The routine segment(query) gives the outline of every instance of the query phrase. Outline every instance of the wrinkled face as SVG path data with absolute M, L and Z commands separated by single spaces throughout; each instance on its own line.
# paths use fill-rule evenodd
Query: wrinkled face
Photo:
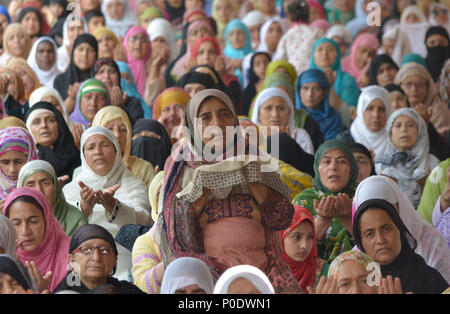
M 90 69 L 93 65 L 97 56 L 96 57 L 96 52 L 94 48 L 87 43 L 86 44 L 85 42 L 80 44 L 75 48 L 73 56 L 75 65 L 82 71 L 86 71 Z
M 107 122 L 105 126 L 107 128 L 113 132 L 115 137 L 118 142 L 121 151 L 122 157 L 124 154 L 128 139 L 127 134 L 128 136 L 128 131 L 127 127 L 120 117 Z
M 167 130 L 169 135 L 172 135 L 172 132 L 175 127 L 180 126 L 182 125 L 181 116 L 184 115 L 185 108 L 182 104 L 178 104 L 174 103 L 166 106 L 161 109 L 161 115 L 160 113 L 161 120 L 165 121 L 163 123 Z
M 31 123 L 30 130 L 37 144 L 41 145 L 45 147 L 51 147 L 57 140 L 59 136 L 58 124 L 57 123 L 56 118 L 54 114 L 50 112 L 45 112 L 38 115 L 33 119 Z
M 318 67 L 322 68 L 326 68 L 331 67 L 335 63 L 338 53 L 335 47 L 331 43 L 325 42 L 318 46 L 314 52 L 314 60 Z
M 102 35 L 104 36 L 99 37 L 97 41 L 98 42 L 99 58 L 113 58 L 113 52 L 116 45 L 114 40 L 111 36 L 107 35 Z
M 46 95 L 41 98 L 41 101 L 49 102 L 50 103 L 63 115 L 64 115 L 64 112 L 61 106 L 61 105 L 56 97 L 50 95 Z
M 395 45 L 395 40 L 391 38 L 386 38 L 382 40 L 382 43 L 383 49 L 386 55 L 392 56 Z
M 364 68 L 365 64 L 366 66 L 376 54 L 376 50 L 369 46 L 368 46 L 363 45 L 358 47 L 356 52 L 355 61 L 356 66 L 360 69 Z
M 358 167 L 358 174 L 357 181 L 358 183 L 369 177 L 371 173 L 372 165 L 370 158 L 366 155 L 362 153 L 358 152 L 353 152 L 353 154 L 357 163 Z
M 416 75 L 412 75 L 401 82 L 400 86 L 405 92 L 408 98 L 410 105 L 414 106 L 425 101 L 428 93 L 428 81 L 420 76 Z
M 323 89 L 319 83 L 313 82 L 314 83 L 309 83 L 305 84 L 300 87 L 300 96 L 303 104 L 307 107 L 313 110 L 314 110 L 318 109 L 324 100 L 327 94 L 325 89 Z
M 329 190 L 334 193 L 341 191 L 347 184 L 350 178 L 350 164 L 348 160 L 342 151 L 338 149 L 332 149 L 323 155 L 319 162 L 318 169 L 321 181 L 324 186 Z
M 259 113 L 259 117 L 260 125 L 265 126 L 273 126 L 282 127 L 287 125 L 289 121 L 290 113 L 291 115 L 291 110 L 285 102 L 283 98 L 276 96 L 267 100 L 260 106 Z
M 12 277 L 9 274 L 3 273 L 1 274 L 0 275 L 0 294 L 25 294 L 26 292 L 22 286 Z
M 177 289 L 175 292 L 175 294 L 206 294 L 206 291 L 198 286 L 197 284 L 193 284 L 182 288 Z
M 255 57 L 253 61 L 253 70 L 260 80 L 263 80 L 265 77 L 266 68 L 270 62 L 269 58 L 266 55 L 260 54 L 256 56 Z
M 106 9 L 108 15 L 114 20 L 121 20 L 124 14 L 124 6 L 120 1 L 116 0 L 117 1 L 111 1 L 107 4 Z
M 40 247 L 45 235 L 45 221 L 43 213 L 41 209 L 32 204 L 25 202 L 17 201 L 12 203 L 9 208 L 9 217 L 16 230 L 18 247 L 27 252 L 31 252 Z
M 370 287 L 367 283 L 367 279 L 369 272 L 358 262 L 350 259 L 340 263 L 336 279 L 337 281 L 338 294 L 373 294 L 378 293 L 375 286 Z
M 236 279 L 229 285 L 228 290 L 228 294 L 261 294 L 261 291 L 255 286 L 247 279 L 242 277 Z
M 7 176 L 7 178 L 15 182 L 17 181 L 20 170 L 25 164 L 27 161 L 27 156 L 23 153 L 19 151 L 14 150 L 10 150 L 0 156 L 0 168 L 3 174 Z
M 268 29 L 265 37 L 265 41 L 269 51 L 273 52 L 276 50 L 278 43 L 281 38 L 283 34 L 283 32 L 281 26 L 278 22 L 275 22 L 270 25 Z
M 135 35 L 128 38 L 128 49 L 130 54 L 133 59 L 144 59 L 149 49 L 150 45 L 150 43 L 148 37 L 144 35 L 146 34 L 140 33 L 139 34 L 135 34 Z
M 384 129 L 387 119 L 385 106 L 381 99 L 375 99 L 369 104 L 364 112 L 363 117 L 365 124 L 370 131 L 375 132 L 380 131 L 383 127 Z
M 19 32 L 15 33 L 10 33 L 6 39 L 6 43 L 9 48 L 11 55 L 15 57 L 23 57 L 27 52 L 27 48 L 28 34 L 26 33 Z
M 234 49 L 241 49 L 245 47 L 246 37 L 245 31 L 240 29 L 234 29 L 229 32 L 228 37 L 229 41 L 231 45 Z
M 418 128 L 415 122 L 409 117 L 405 115 L 400 116 L 394 121 L 391 132 L 391 140 L 394 146 L 401 151 L 406 151 L 412 148 L 416 144 L 418 137 Z
M 397 110 L 401 108 L 405 108 L 408 107 L 407 102 L 407 96 L 398 91 L 394 91 L 390 93 L 390 97 L 393 111 Z
M 213 67 L 216 59 L 217 55 L 216 49 L 214 45 L 211 41 L 204 41 L 199 45 L 196 59 L 197 65 L 207 65 Z
M 82 20 L 76 20 L 76 19 L 69 22 L 68 21 L 67 30 L 67 34 L 70 44 L 74 44 L 73 43 L 78 36 L 84 33 L 84 29 L 83 24 L 81 21 Z
M 184 86 L 184 90 L 188 93 L 191 98 L 196 94 L 201 91 L 206 89 L 206 88 L 203 84 L 197 83 L 189 83 L 191 84 L 187 84 Z
M 40 22 L 38 17 L 35 12 L 28 12 L 23 18 L 21 22 L 22 25 L 26 30 L 29 36 L 32 37 L 38 35 L 40 31 Z
M 88 121 L 93 121 L 94 118 L 96 113 L 102 108 L 106 106 L 106 98 L 105 94 L 96 91 L 92 91 L 92 92 L 87 93 L 82 97 L 80 105 L 80 109 L 84 116 Z
M 93 171 L 97 174 L 101 176 L 106 176 L 111 170 L 114 164 L 115 156 L 115 148 L 112 142 L 102 135 L 96 134 L 89 137 L 86 142 L 83 149 L 84 156 L 89 167 Z
M 427 38 L 426 43 L 427 47 L 431 48 L 440 46 L 445 47 L 446 47 L 450 44 L 449 43 L 448 39 L 443 36 L 439 34 L 433 34 Z
M 229 1 L 221 0 L 219 0 L 217 5 L 216 6 L 216 12 L 218 20 L 222 23 L 226 23 L 230 21 L 231 20 L 232 10 L 233 10 L 231 5 Z
M 23 185 L 23 186 L 33 188 L 38 190 L 45 195 L 48 200 L 51 204 L 53 204 L 55 199 L 55 193 L 56 189 L 52 179 L 49 175 L 43 172 L 36 172 L 29 176 L 25 181 Z
M 88 32 L 91 34 L 98 28 L 106 25 L 105 18 L 102 16 L 94 16 L 89 20 L 88 25 Z
M 314 241 L 314 237 L 313 228 L 311 222 L 307 221 L 304 221 L 291 231 L 291 232 L 283 241 L 284 246 L 284 250 L 287 255 L 294 260 L 298 262 L 303 262 L 307 258 L 315 244 Z
M 334 2 L 336 7 L 342 12 L 348 12 L 352 10 L 355 6 L 355 0 L 335 0 Z
M 95 78 L 99 80 L 110 90 L 115 86 L 119 86 L 120 80 L 119 74 L 116 71 L 113 67 L 105 64 L 106 65 L 102 65 L 95 75 Z
M 396 75 L 398 71 L 392 64 L 388 63 L 383 63 L 378 69 L 378 71 L 376 77 L 378 84 L 383 87 L 394 83 L 395 75 Z
M 40 69 L 46 71 L 50 70 L 55 63 L 56 57 L 56 52 L 52 44 L 48 41 L 43 41 L 37 46 L 36 55 L 36 61 Z

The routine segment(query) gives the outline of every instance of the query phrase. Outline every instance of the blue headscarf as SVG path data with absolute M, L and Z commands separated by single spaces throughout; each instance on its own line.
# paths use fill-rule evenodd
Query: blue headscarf
M 128 65 L 128 64 L 121 61 L 116 61 L 120 71 L 120 73 L 125 72 L 130 76 L 132 83 L 131 85 L 129 82 L 122 78 L 120 78 L 120 85 L 123 92 L 127 92 L 128 96 L 137 98 L 140 102 L 144 113 L 144 118 L 152 118 L 152 112 L 151 108 L 147 105 L 145 101 L 137 90 L 133 75 L 131 69 Z
M 339 113 L 329 106 L 329 93 L 330 87 L 326 76 L 323 71 L 316 69 L 310 69 L 305 71 L 297 78 L 296 85 L 295 101 L 296 107 L 307 111 L 311 116 L 319 125 L 320 129 L 324 136 L 324 140 L 334 139 L 342 130 L 342 121 Z M 314 110 L 307 107 L 301 102 L 300 91 L 301 86 L 310 83 L 319 83 L 321 87 L 325 90 L 327 94 L 324 100 L 318 109 Z
M 336 49 L 337 53 L 337 57 L 334 64 L 332 66 L 332 70 L 336 72 L 337 76 L 335 81 L 333 85 L 334 90 L 340 98 L 342 100 L 348 105 L 351 106 L 356 107 L 357 105 L 360 92 L 356 80 L 351 75 L 347 73 L 342 71 L 341 66 L 341 58 L 339 46 L 337 44 L 334 40 L 326 38 L 319 38 L 315 43 L 312 50 L 310 65 L 310 69 L 322 69 L 316 65 L 314 58 L 314 53 L 319 45 L 326 42 L 332 44 Z
M 6 16 L 8 20 L 9 25 L 11 22 L 11 18 L 6 7 L 2 6 L 0 6 L 0 14 L 2 14 Z

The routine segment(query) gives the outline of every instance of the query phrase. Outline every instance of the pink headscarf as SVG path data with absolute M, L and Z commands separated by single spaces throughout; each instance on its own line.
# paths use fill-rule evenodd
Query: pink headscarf
M 17 250 L 17 257 L 23 264 L 26 261 L 34 261 L 43 277 L 49 271 L 53 272 L 49 288 L 51 293 L 59 283 L 67 275 L 68 258 L 70 242 L 70 238 L 65 233 L 62 227 L 53 214 L 52 208 L 50 203 L 44 194 L 42 194 L 39 190 L 27 187 L 22 187 L 10 193 L 5 202 L 2 214 L 6 216 L 6 210 L 14 200 L 22 196 L 29 196 L 35 199 L 43 209 L 43 213 L 45 222 L 45 233 L 43 241 L 38 248 L 31 252 L 27 252 L 18 247 Z
M 323 30 L 325 34 L 327 31 L 331 26 L 331 24 L 325 19 L 317 19 L 310 24 L 310 25 L 314 27 Z
M 356 38 L 352 46 L 351 53 L 350 55 L 342 59 L 341 64 L 343 71 L 348 73 L 353 76 L 356 80 L 360 88 L 361 86 L 361 80 L 362 70 L 357 67 L 355 62 L 356 56 L 357 51 L 360 46 L 368 46 L 372 48 L 376 51 L 379 49 L 380 44 L 379 40 L 375 35 L 368 33 L 360 33 Z
M 326 17 L 325 12 L 321 4 L 316 0 L 308 0 L 307 3 L 307 4 L 309 8 L 313 7 L 317 9 L 319 13 L 319 18 L 321 19 L 325 19 L 326 21 Z
M 128 64 L 132 71 L 134 79 L 136 83 L 139 94 L 143 97 L 145 93 L 146 69 L 146 62 L 150 59 L 151 55 L 151 48 L 150 39 L 145 29 L 139 26 L 134 26 L 129 29 L 124 39 L 124 45 L 127 52 Z M 134 59 L 130 54 L 128 48 L 128 39 L 138 34 L 143 34 L 147 39 L 149 43 L 149 47 L 147 53 L 143 59 Z

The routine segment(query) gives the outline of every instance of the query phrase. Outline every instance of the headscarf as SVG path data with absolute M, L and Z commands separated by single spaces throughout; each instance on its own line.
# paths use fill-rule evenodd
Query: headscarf
M 81 110 L 81 102 L 82 98 L 86 93 L 93 92 L 99 92 L 105 95 L 107 99 L 106 105 L 108 105 L 108 93 L 107 89 L 103 83 L 96 79 L 92 78 L 83 82 L 80 86 L 77 93 L 76 102 L 74 109 L 70 117 L 72 121 L 76 123 L 80 123 L 86 127 L 90 125 L 92 121 L 87 120 L 87 119 Z
M 335 0 L 333 0 L 333 1 L 330 5 L 329 11 L 328 9 L 327 12 L 327 17 L 328 21 L 332 24 L 345 24 L 352 20 L 355 16 L 355 8 L 353 8 L 348 12 L 343 12 L 339 10 L 335 4 Z
M 7 8 L 4 6 L 0 6 L 0 14 L 5 15 L 8 20 L 8 23 L 12 23 L 10 22 L 12 21 Z
M 52 145 L 52 147 L 47 147 L 37 144 L 39 159 L 49 162 L 55 170 L 57 176 L 68 175 L 71 179 L 74 169 L 78 167 L 81 163 L 79 155 L 79 151 L 76 147 L 73 137 L 62 115 L 51 103 L 41 101 L 36 104 L 28 111 L 26 119 L 28 129 L 32 125 L 34 118 L 44 110 L 53 114 L 56 120 L 58 127 L 58 138 Z
M 181 23 L 185 10 L 184 0 L 181 6 L 182 7 L 176 8 L 171 6 L 167 0 L 164 1 L 165 8 L 165 12 L 168 16 L 169 17 L 168 19 L 172 24 L 176 25 Z
M 260 52 L 268 52 L 268 48 L 266 43 L 265 40 L 266 35 L 270 27 L 273 23 L 277 23 L 280 25 L 282 32 L 283 35 L 285 31 L 284 26 L 280 17 L 273 17 L 266 21 L 262 26 L 260 30 L 260 42 L 259 46 L 256 50 Z
M 412 52 L 418 54 L 423 57 L 425 57 L 427 53 L 425 42 L 425 33 L 429 26 L 423 11 L 414 5 L 408 5 L 403 11 L 400 18 L 400 29 L 405 32 L 408 36 L 410 40 Z M 414 24 L 405 24 L 406 19 L 412 12 L 418 17 L 420 21 Z
M 124 39 L 124 45 L 127 52 L 128 65 L 131 69 L 140 95 L 145 95 L 146 70 L 146 62 L 150 59 L 152 50 L 150 40 L 146 30 L 139 26 L 132 26 L 128 31 Z M 143 34 L 145 38 L 149 41 L 148 45 L 148 49 L 143 59 L 134 59 L 131 55 L 128 48 L 128 39 L 138 34 Z
M 379 54 L 372 59 L 369 70 L 370 81 L 370 85 L 379 85 L 377 78 L 378 72 L 381 66 L 386 63 L 390 64 L 393 68 L 394 67 L 398 72 L 399 68 L 392 58 L 389 55 L 385 54 Z
M 347 251 L 342 253 L 333 260 L 329 268 L 327 278 L 333 278 L 337 280 L 339 269 L 342 263 L 346 261 L 351 260 L 358 262 L 363 268 L 369 272 L 369 267 L 374 264 L 375 268 L 375 278 L 379 278 L 381 282 L 381 274 L 380 265 L 373 260 L 369 255 L 360 251 Z M 379 282 L 376 284 L 379 286 Z
M 119 42 L 117 37 L 115 33 L 110 29 L 106 27 L 103 26 L 99 26 L 101 27 L 96 28 L 92 34 L 97 40 L 97 41 L 102 37 L 106 35 L 110 37 L 111 37 L 114 42 L 114 43 L 116 46 Z
M 178 80 L 177 85 L 179 87 L 184 88 L 187 84 L 191 84 L 195 83 L 202 84 L 207 89 L 213 88 L 217 88 L 216 83 L 210 74 L 200 72 L 193 70 L 191 70 L 185 74 Z
M 65 106 L 64 101 L 59 93 L 56 89 L 52 87 L 43 86 L 34 90 L 31 94 L 29 100 L 29 104 L 30 108 L 39 102 L 41 102 L 43 97 L 50 96 L 54 97 L 57 99 L 60 106 L 63 112 L 63 116 L 65 121 L 69 127 L 70 129 L 71 123 L 71 122 L 66 110 Z
M 316 69 L 311 69 L 304 72 L 298 77 L 296 85 L 295 102 L 297 108 L 307 111 L 316 122 L 318 123 L 325 140 L 334 139 L 342 130 L 342 120 L 340 114 L 335 109 L 330 106 L 329 101 L 330 88 L 329 85 L 328 80 L 323 71 Z M 300 94 L 300 90 L 302 86 L 310 83 L 319 83 L 321 87 L 325 90 L 326 96 L 318 109 L 313 110 L 305 106 L 302 102 Z
M 105 18 L 106 27 L 112 30 L 117 36 L 124 37 L 129 28 L 133 26 L 135 21 L 135 17 L 128 4 L 126 0 L 102 0 L 102 6 L 101 10 Z M 112 17 L 108 15 L 107 6 L 111 1 L 119 1 L 124 7 L 123 11 L 123 15 L 120 20 L 116 20 L 112 18 Z
M 316 277 L 316 262 L 317 256 L 316 237 L 314 227 L 314 218 L 307 208 L 298 205 L 294 205 L 295 211 L 291 224 L 286 230 L 280 231 L 283 252 L 282 256 L 284 261 L 288 264 L 297 279 L 300 283 L 301 288 L 307 292 L 306 288 L 314 284 Z M 304 221 L 307 221 L 311 223 L 313 231 L 313 245 L 308 255 L 304 261 L 300 262 L 294 260 L 286 254 L 284 246 L 284 239 L 288 237 L 291 232 Z
M 294 66 L 292 64 L 285 60 L 280 59 L 280 60 L 271 61 L 266 68 L 265 78 L 266 76 L 266 78 L 273 74 L 275 70 L 281 67 L 287 70 L 292 81 L 292 85 L 294 88 L 297 77 L 297 73 Z M 264 87 L 265 86 L 261 87 L 264 88 Z
M 139 17 L 139 22 L 142 24 L 148 16 L 149 17 L 158 18 L 162 18 L 165 20 L 163 15 L 157 6 L 150 6 L 145 9 Z
M 31 51 L 28 57 L 27 62 L 34 71 L 39 79 L 40 83 L 48 87 L 53 87 L 53 83 L 56 76 L 60 73 L 57 65 L 58 61 L 57 56 L 58 58 L 57 48 L 56 44 L 52 38 L 47 36 L 43 36 L 38 38 L 34 43 L 31 49 Z M 37 63 L 36 56 L 38 45 L 43 42 L 49 42 L 53 47 L 55 55 L 55 62 L 49 70 L 42 70 Z
M 5 67 L 10 58 L 13 57 L 10 47 L 8 45 L 7 38 L 11 36 L 11 34 L 15 34 L 19 33 L 23 34 L 26 40 L 25 44 L 25 48 L 21 56 L 15 56 L 25 59 L 28 57 L 32 44 L 31 39 L 28 34 L 24 27 L 19 23 L 10 23 L 6 28 L 3 33 L 3 38 L 2 42 L 3 48 L 3 53 L 0 58 L 0 66 Z
M 259 25 L 263 25 L 267 19 L 266 16 L 260 11 L 258 10 L 254 10 L 247 13 L 242 20 L 243 22 L 247 27 L 248 28 Z M 255 49 L 258 47 L 254 45 L 258 43 L 252 43 L 252 48 Z
M 72 254 L 80 245 L 87 241 L 91 239 L 101 239 L 109 243 L 116 257 L 118 254 L 116 243 L 111 233 L 101 226 L 96 224 L 88 224 L 83 226 L 82 226 L 75 231 L 71 238 L 70 245 L 67 252 L 68 254 Z
M 427 54 L 425 59 L 427 66 L 427 68 L 435 82 L 437 81 L 441 73 L 442 68 L 444 64 L 450 57 L 450 40 L 448 32 L 446 29 L 440 26 L 431 26 L 427 31 L 425 37 L 425 43 L 430 36 L 437 34 L 442 36 L 447 39 L 448 45 L 446 46 L 427 47 Z
M 157 165 L 162 170 L 166 161 L 170 154 L 172 149 L 172 143 L 168 134 L 164 126 L 156 120 L 150 119 L 139 119 L 132 128 L 133 136 L 143 131 L 150 131 L 158 134 L 161 138 L 159 139 L 147 136 L 143 136 L 132 140 L 131 150 L 133 155 L 148 161 L 156 167 Z
M 242 278 L 246 279 L 252 283 L 262 294 L 275 294 L 275 290 L 265 273 L 253 266 L 249 265 L 239 265 L 230 268 L 225 271 L 219 278 L 216 283 L 214 289 L 214 294 L 228 294 L 229 286 L 237 279 Z
M 401 66 L 402 66 L 408 63 L 413 62 L 417 63 L 421 65 L 425 68 L 426 68 L 426 63 L 425 59 L 418 54 L 414 53 L 410 53 L 406 55 L 405 55 L 403 59 L 402 58 Z
M 67 253 L 69 247 L 70 239 L 65 233 L 58 221 L 53 214 L 52 207 L 50 203 L 45 196 L 38 190 L 26 187 L 22 187 L 10 193 L 5 202 L 3 212 L 4 216 L 9 210 L 9 206 L 18 198 L 22 196 L 29 196 L 36 200 L 42 209 L 45 223 L 45 234 L 41 244 L 36 249 L 31 252 L 24 251 L 20 246 L 17 249 L 17 256 L 21 262 L 30 261 L 34 261 L 41 274 L 45 275 L 48 271 L 52 271 L 52 275 L 49 287 L 49 291 L 53 291 L 56 286 L 67 273 L 68 257 Z
M 155 100 L 153 107 L 153 118 L 157 120 L 160 116 L 163 108 L 169 105 L 174 104 L 178 104 L 182 105 L 186 108 L 190 98 L 186 91 L 179 87 L 172 87 L 164 90 Z
M 266 77 L 263 83 L 264 87 L 267 88 L 275 87 L 282 88 L 288 94 L 292 101 L 295 101 L 295 94 L 291 78 L 288 74 L 276 72 Z
M 179 289 L 192 285 L 197 285 L 207 293 L 205 294 L 212 294 L 214 287 L 214 281 L 208 266 L 202 261 L 198 259 L 190 257 L 180 257 L 171 262 L 165 271 L 161 287 L 161 294 L 174 294 Z
M 447 11 L 447 17 L 449 17 L 449 18 L 446 25 L 440 25 L 440 26 L 444 27 L 447 31 L 448 32 L 450 32 L 450 22 L 449 9 L 446 5 L 446 4 L 438 2 L 435 2 L 430 5 L 430 13 L 428 17 L 428 21 L 431 26 L 437 26 L 439 25 L 437 22 L 435 18 L 434 9 L 436 8 L 440 8 Z
M 153 221 L 155 222 L 157 221 L 159 212 L 157 198 L 158 189 L 162 187 L 163 182 L 164 178 L 164 171 L 161 171 L 156 174 L 151 183 L 148 190 L 149 195 L 149 199 L 152 210 L 151 215 Z M 160 191 L 160 200 L 162 197 L 162 192 L 164 191 Z
M 348 48 L 351 46 L 353 40 L 352 36 L 346 26 L 340 24 L 336 24 L 334 25 L 333 25 L 327 30 L 325 38 L 331 39 L 336 36 L 342 39 L 346 45 L 347 47 L 347 54 L 349 50 Z M 345 56 L 340 56 L 343 57 Z
M 398 66 L 402 65 L 402 61 L 406 55 L 410 54 L 412 50 L 410 40 L 407 34 L 398 26 L 394 26 L 386 31 L 382 36 L 382 41 L 386 39 L 390 39 L 394 40 L 395 44 L 391 57 Z M 383 50 L 383 47 L 380 48 Z
M 68 52 L 68 48 L 70 45 L 68 34 L 68 27 L 70 22 L 75 21 L 78 23 L 81 23 L 84 30 L 84 33 L 88 33 L 88 28 L 86 20 L 82 17 L 77 17 L 79 18 L 74 17 L 73 13 L 70 13 L 64 20 L 63 29 L 62 31 L 63 41 L 62 45 L 58 49 L 58 68 L 60 72 L 66 72 L 68 65 L 72 62 Z M 73 53 L 73 47 L 72 50 Z
M 379 98 L 383 103 L 385 108 L 386 118 L 387 120 L 391 114 L 392 110 L 389 93 L 385 88 L 375 85 L 364 88 L 358 102 L 356 119 L 353 122 L 350 128 L 351 135 L 356 142 L 361 143 L 369 149 L 373 150 L 375 154 L 375 158 L 385 155 L 384 154 L 388 144 L 388 134 L 385 127 L 382 128 L 378 131 L 374 132 L 369 129 L 365 123 L 364 118 L 364 113 L 372 101 Z
M 356 37 L 354 42 L 353 42 L 351 51 L 350 55 L 342 59 L 342 70 L 348 73 L 353 76 L 356 80 L 359 86 L 361 86 L 362 72 L 363 69 L 359 69 L 356 64 L 356 56 L 358 48 L 362 46 L 368 46 L 376 51 L 380 48 L 380 43 L 378 39 L 375 35 L 368 33 L 362 33 Z
M 2 130 L 9 127 L 20 127 L 26 130 L 27 128 L 25 123 L 20 119 L 16 117 L 12 116 L 10 116 L 0 119 L 0 130 Z
M 212 10 L 211 15 L 214 19 L 216 23 L 217 27 L 217 35 L 219 39 L 225 38 L 224 37 L 225 29 L 227 25 L 230 21 L 226 22 L 220 21 L 218 17 L 217 8 L 218 5 L 220 1 L 225 2 L 234 10 L 234 6 L 232 1 L 228 0 L 213 0 L 212 6 Z
M 28 100 L 30 96 L 33 91 L 41 86 L 40 81 L 38 77 L 34 71 L 28 64 L 25 59 L 14 57 L 12 57 L 8 62 L 6 67 L 13 70 L 17 68 L 27 73 L 28 75 L 32 77 L 33 81 L 33 85 L 31 91 L 25 91 L 25 99 Z
M 437 269 L 444 277 L 448 282 L 450 278 L 450 266 L 448 262 L 450 258 L 450 252 L 448 249 L 446 241 L 437 229 L 423 219 L 416 210 L 410 200 L 393 179 L 383 175 L 377 175 L 366 178 L 358 185 L 353 202 L 353 210 L 357 208 L 364 202 L 370 199 L 383 199 L 398 207 L 398 212 L 401 219 L 417 243 L 415 250 L 416 253 L 423 257 L 427 264 L 432 267 Z
M 151 21 L 147 27 L 147 32 L 149 36 L 151 41 L 152 41 L 159 37 L 163 37 L 168 46 L 170 50 L 170 55 L 169 62 L 173 61 L 179 53 L 179 49 L 175 42 L 174 36 L 175 32 L 174 28 L 170 22 L 163 18 L 156 18 Z
M 359 153 L 363 154 L 369 159 L 371 166 L 371 170 L 370 175 L 376 175 L 376 174 L 374 166 L 374 161 L 371 153 L 364 144 L 356 143 L 356 142 L 354 143 L 349 144 L 349 147 L 353 153 Z
M 307 4 L 311 12 L 311 8 L 313 8 L 317 9 L 319 15 L 319 19 L 326 19 L 326 17 L 324 9 L 319 1 L 315 0 L 308 0 L 307 3 Z
M 17 235 L 15 227 L 9 219 L 9 218 L 3 215 L 0 215 L 0 249 L 1 247 L 4 251 L 6 255 L 7 254 L 14 257 L 16 256 L 16 245 Z
M 261 51 L 256 51 L 258 52 L 248 54 L 244 60 L 245 60 L 249 57 L 250 61 L 249 62 L 248 67 L 244 66 L 244 61 L 243 63 L 243 67 L 244 77 L 248 77 L 248 79 L 243 81 L 248 81 L 247 85 L 243 91 L 244 95 L 243 94 L 244 110 L 246 112 L 248 112 L 252 101 L 257 93 L 255 84 L 256 85 L 260 80 L 264 81 L 264 77 L 261 79 L 258 77 L 254 70 L 256 56 L 263 55 L 270 61 L 271 57 L 269 53 Z
M 10 127 L 0 130 L 0 156 L 4 154 L 9 151 L 13 150 L 21 152 L 26 155 L 27 161 L 39 159 L 38 158 L 34 141 L 31 135 L 27 130 L 20 127 Z M 10 179 L 0 170 L 0 200 L 4 200 L 16 187 L 17 182 Z
M 360 31 L 363 30 L 368 27 L 367 20 L 367 15 L 364 11 L 363 8 L 364 0 L 357 0 L 355 6 L 355 14 L 356 14 L 355 18 L 346 23 L 346 28 L 349 30 L 352 37 L 355 38 Z
M 450 96 L 447 91 L 449 90 L 450 81 L 449 77 L 447 73 L 450 67 L 450 59 L 448 60 L 447 60 L 442 68 L 441 74 L 439 80 L 438 92 L 439 92 L 440 99 L 444 102 L 450 103 Z
M 36 285 L 31 278 L 28 271 L 24 265 L 18 260 L 15 257 L 15 252 L 14 255 L 4 254 L 0 254 L 0 274 L 8 274 L 21 285 L 24 290 L 28 290 L 31 289 L 34 293 L 39 293 L 38 289 L 37 289 Z
M 69 86 L 75 83 L 84 81 L 90 77 L 91 73 L 90 69 L 83 71 L 79 69 L 76 65 L 74 61 L 74 52 L 77 47 L 83 43 L 87 43 L 89 45 L 95 50 L 97 59 L 98 53 L 98 49 L 97 40 L 92 35 L 88 34 L 81 34 L 74 41 L 72 50 L 71 54 L 70 63 L 66 71 L 55 78 L 54 84 L 54 88 L 57 89 L 63 99 L 67 99 Z

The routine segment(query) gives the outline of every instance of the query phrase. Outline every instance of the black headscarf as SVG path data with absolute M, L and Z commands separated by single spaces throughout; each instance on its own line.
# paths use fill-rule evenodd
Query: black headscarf
M 20 284 L 24 290 L 32 289 L 32 282 L 27 270 L 20 261 L 6 254 L 0 254 L 0 274 L 7 274 L 10 276 Z
M 182 88 L 184 88 L 186 84 L 198 83 L 204 85 L 206 90 L 207 89 L 216 88 L 216 85 L 213 79 L 210 75 L 192 70 L 182 76 L 178 81 L 176 85 Z
M 428 38 L 433 35 L 438 34 L 444 37 L 449 41 L 449 45 L 445 46 L 427 47 L 427 55 L 425 59 L 427 65 L 427 69 L 428 69 L 435 83 L 439 79 L 443 66 L 446 61 L 450 56 L 450 40 L 449 35 L 446 29 L 440 26 L 432 26 L 427 30 L 425 38 L 425 45 Z
M 369 70 L 370 81 L 370 85 L 379 85 L 378 81 L 377 80 L 377 75 L 380 68 L 383 64 L 387 63 L 393 66 L 398 72 L 399 68 L 397 65 L 389 55 L 385 54 L 381 54 L 374 57 L 371 62 Z
M 382 199 L 372 199 L 364 202 L 358 207 L 354 215 L 353 222 L 353 233 L 354 239 L 359 249 L 363 252 L 366 252 L 362 244 L 360 225 L 360 220 L 363 214 L 367 211 L 374 208 L 383 210 L 390 216 L 400 233 L 401 245 L 401 250 L 398 256 L 388 265 L 380 265 L 383 278 L 390 275 L 394 278 L 398 277 L 401 281 L 402 288 L 404 292 L 412 292 L 416 294 L 426 293 L 429 294 L 438 294 L 443 292 L 449 286 L 446 281 L 437 270 L 427 265 L 423 258 L 414 252 L 417 243 L 402 221 L 395 207 L 387 201 Z
M 156 120 L 150 119 L 140 119 L 135 124 L 132 132 L 133 136 L 143 131 L 150 131 L 158 134 L 161 138 L 159 139 L 147 136 L 143 136 L 132 140 L 131 153 L 133 155 L 148 161 L 155 167 L 158 165 L 161 170 L 164 169 L 165 162 L 171 153 L 172 147 L 172 143 L 168 134 L 164 126 Z
M 256 74 L 254 70 L 254 63 L 256 56 L 261 55 L 265 55 L 269 59 L 269 63 L 271 61 L 271 57 L 268 53 L 264 52 L 257 52 L 252 55 L 250 62 L 249 75 L 249 81 L 247 87 L 244 89 L 243 94 L 243 98 L 244 112 L 249 112 L 250 107 L 253 99 L 256 96 L 257 92 L 255 85 L 259 82 L 260 79 Z
M 374 161 L 372 156 L 370 152 L 367 148 L 367 147 L 362 144 L 358 143 L 353 143 L 349 144 L 349 146 L 350 149 L 353 153 L 358 152 L 363 154 L 367 156 L 369 159 L 371 163 L 371 171 L 370 175 L 376 175 L 375 169 L 374 166 Z
M 54 81 L 54 87 L 61 95 L 63 99 L 66 99 L 68 95 L 67 93 L 70 85 L 71 85 L 77 82 L 83 82 L 91 77 L 91 69 L 84 71 L 80 70 L 74 63 L 74 52 L 77 47 L 82 43 L 86 43 L 93 47 L 96 53 L 96 59 L 98 56 L 98 47 L 97 40 L 92 35 L 88 34 L 81 34 L 75 39 L 72 50 L 71 54 L 70 63 L 67 70 L 63 73 L 57 76 Z
M 118 253 L 116 244 L 114 238 L 109 231 L 108 231 L 103 227 L 99 225 L 93 224 L 87 224 L 78 228 L 73 234 L 71 238 L 69 249 L 69 254 L 72 254 L 75 249 L 79 247 L 83 243 L 91 239 L 100 239 L 104 240 L 109 243 L 115 254 L 117 257 Z
M 80 152 L 76 146 L 72 135 L 62 115 L 51 103 L 40 101 L 30 108 L 26 116 L 25 122 L 33 111 L 41 109 L 50 110 L 55 116 L 58 126 L 58 138 L 54 144 L 53 142 L 53 149 L 37 144 L 39 159 L 49 162 L 53 167 L 58 177 L 65 175 L 68 175 L 71 180 L 74 169 L 81 165 Z
M 42 18 L 41 13 L 38 8 L 32 7 L 27 7 L 21 10 L 18 18 L 18 22 L 21 23 L 26 14 L 27 14 L 30 12 L 34 12 L 36 15 L 39 21 L 40 28 L 38 34 L 34 35 L 37 37 L 41 36 L 42 34 Z
M 184 0 L 182 6 L 179 8 L 175 8 L 171 6 L 167 0 L 165 0 L 165 10 L 166 12 L 169 16 L 169 21 L 173 23 L 174 24 L 178 24 L 182 21 L 185 10 L 185 7 Z

